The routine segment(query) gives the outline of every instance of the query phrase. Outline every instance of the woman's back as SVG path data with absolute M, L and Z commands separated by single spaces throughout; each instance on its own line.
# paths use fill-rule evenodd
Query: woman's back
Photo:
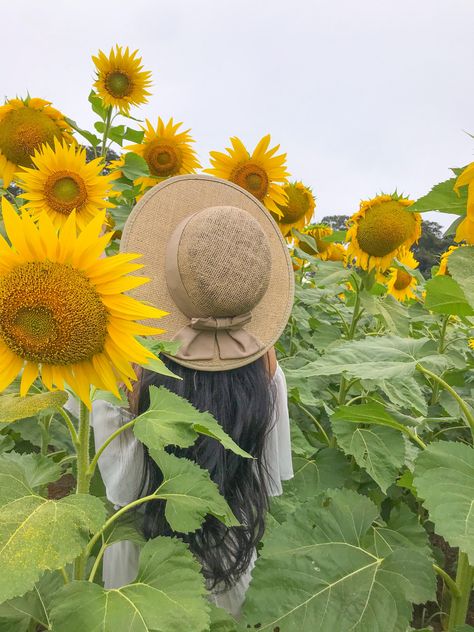
M 214 413 L 226 432 L 245 450 L 256 458 L 251 460 L 232 455 L 209 437 L 204 437 L 193 447 L 179 454 L 195 461 L 208 470 L 243 526 L 229 529 L 212 517 L 208 518 L 201 529 L 194 534 L 178 534 L 186 541 L 202 565 L 215 602 L 234 614 L 238 613 L 245 593 L 256 556 L 255 547 L 263 533 L 268 496 L 281 494 L 281 481 L 292 477 L 290 441 L 285 377 L 278 366 L 273 377 L 268 376 L 267 363 L 262 360 L 254 365 L 208 381 L 205 374 L 197 375 L 187 374 L 182 381 L 173 380 L 174 389 L 187 396 L 197 408 Z M 116 505 L 123 505 L 137 497 L 155 490 L 160 485 L 160 472 L 131 431 L 123 434 L 120 442 L 112 442 L 100 459 L 99 464 L 109 499 Z M 108 548 L 104 557 L 104 580 L 107 587 L 118 587 L 133 579 L 136 573 L 138 558 L 138 547 L 130 542 L 119 542 Z M 96 444 L 100 443 L 131 417 L 130 413 L 100 400 L 94 406 L 94 428 Z M 146 505 L 143 525 L 146 538 L 172 534 L 164 515 L 164 505 L 160 500 Z M 147 392 L 149 384 L 171 385 L 166 381 L 147 374 L 144 378 L 142 392 Z M 147 408 L 147 398 L 142 394 L 140 408 Z M 253 397 L 261 388 L 263 396 L 256 402 Z

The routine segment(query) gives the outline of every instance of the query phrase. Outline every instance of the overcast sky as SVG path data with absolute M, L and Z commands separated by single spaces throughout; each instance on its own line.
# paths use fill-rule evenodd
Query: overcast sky
M 208 150 L 225 148 L 231 135 L 238 135 L 250 149 L 266 133 L 288 153 L 288 166 L 292 176 L 311 186 L 317 196 L 317 219 L 332 213 L 353 214 L 362 198 L 396 189 L 417 198 L 437 182 L 450 176 L 449 167 L 463 165 L 474 160 L 474 141 L 464 131 L 474 133 L 474 0 L 238 0 L 146 0 L 46 0 L 20 0 L 2 4 L 2 86 L 5 97 L 29 94 L 47 99 L 82 126 L 91 126 L 94 120 L 86 99 L 95 73 L 90 56 L 117 43 L 141 49 L 145 68 L 153 71 L 153 96 L 145 107 L 134 112 L 138 118 L 174 117 L 192 129 L 203 164 L 208 167 Z M 450 223 L 450 216 L 435 214 L 431 217 L 446 226 Z

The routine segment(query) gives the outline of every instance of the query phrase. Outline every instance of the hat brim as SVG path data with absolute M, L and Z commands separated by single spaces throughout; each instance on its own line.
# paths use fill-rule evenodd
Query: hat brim
M 218 356 L 211 360 L 185 361 L 173 357 L 181 365 L 198 370 L 217 371 L 228 370 L 249 364 L 265 354 L 276 342 L 285 328 L 292 309 L 294 292 L 294 274 L 287 246 L 276 223 L 262 204 L 248 192 L 231 182 L 210 176 L 193 174 L 167 179 L 147 192 L 133 209 L 125 225 L 121 242 L 121 252 L 139 253 L 144 267 L 139 273 L 152 280 L 133 291 L 133 297 L 146 302 L 170 314 L 153 324 L 165 329 L 164 339 L 171 340 L 177 332 L 189 323 L 189 318 L 180 311 L 169 292 L 165 275 L 166 246 L 177 225 L 187 217 L 206 208 L 216 206 L 234 206 L 246 211 L 256 219 L 268 237 L 272 260 L 270 281 L 266 293 L 252 312 L 252 320 L 244 327 L 262 343 L 261 350 L 248 357 L 222 361 Z

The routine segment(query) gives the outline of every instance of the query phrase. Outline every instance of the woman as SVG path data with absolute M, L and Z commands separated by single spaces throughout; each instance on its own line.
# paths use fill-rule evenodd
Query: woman
M 147 193 L 134 209 L 127 222 L 122 239 L 122 251 L 141 253 L 150 282 L 135 292 L 137 297 L 168 311 L 165 339 L 174 339 L 181 345 L 173 357 L 163 357 L 169 369 L 181 379 L 161 375 L 143 369 L 131 395 L 129 412 L 100 400 L 94 404 L 94 429 L 96 445 L 100 445 L 117 427 L 149 408 L 149 385 L 163 386 L 185 398 L 201 411 L 209 411 L 238 445 L 253 456 L 253 460 L 240 457 L 225 449 L 212 438 L 202 435 L 190 449 L 173 451 L 207 469 L 242 526 L 228 528 L 210 515 L 195 534 L 179 534 L 202 564 L 203 572 L 215 603 L 237 616 L 249 583 L 256 556 L 256 546 L 263 535 L 268 496 L 281 494 L 281 481 L 292 477 L 286 386 L 284 376 L 276 361 L 273 346 L 286 325 L 293 301 L 293 272 L 285 243 L 276 224 L 261 204 L 249 193 L 232 183 L 207 176 L 190 175 L 169 179 Z M 104 452 L 99 462 L 108 497 L 115 505 L 122 506 L 142 495 L 150 494 L 160 485 L 161 471 L 131 431 L 121 434 Z M 106 587 L 116 587 L 133 580 L 137 571 L 138 547 L 130 542 L 119 542 L 109 547 L 104 557 L 104 579 Z M 153 501 L 144 506 L 143 532 L 146 538 L 173 534 L 165 519 L 163 501 Z

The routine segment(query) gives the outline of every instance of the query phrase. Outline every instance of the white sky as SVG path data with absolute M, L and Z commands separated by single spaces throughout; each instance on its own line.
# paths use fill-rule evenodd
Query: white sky
M 288 154 L 288 165 L 292 176 L 312 186 L 317 198 L 316 220 L 333 213 L 353 214 L 361 198 L 393 189 L 419 197 L 437 182 L 450 176 L 449 168 L 473 161 L 474 142 L 463 130 L 474 133 L 474 2 L 470 0 L 238 0 L 147 0 L 45 0 L 20 0 L 2 4 L 2 85 L 4 96 L 29 94 L 47 99 L 84 127 L 91 127 L 94 119 L 86 99 L 94 77 L 90 55 L 118 43 L 140 49 L 145 67 L 153 71 L 154 84 L 151 102 L 135 113 L 138 118 L 174 117 L 192 129 L 202 162 L 207 166 L 209 149 L 224 149 L 231 135 L 239 135 L 251 150 L 258 139 L 267 132 Z M 435 213 L 431 218 L 447 226 L 452 217 Z

